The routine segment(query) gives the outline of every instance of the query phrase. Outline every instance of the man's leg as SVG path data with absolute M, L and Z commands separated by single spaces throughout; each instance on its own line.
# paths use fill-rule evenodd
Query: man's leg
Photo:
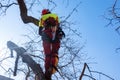
M 50 58 L 51 50 L 51 43 L 49 42 L 43 41 L 44 52 L 45 56 L 45 76 L 46 80 L 51 80 L 51 75 L 50 66 L 51 56 Z
M 56 42 L 52 43 L 52 57 L 51 61 L 52 65 L 52 74 L 53 74 L 57 71 L 58 59 L 59 61 L 58 55 L 58 51 L 60 47 L 60 42 Z

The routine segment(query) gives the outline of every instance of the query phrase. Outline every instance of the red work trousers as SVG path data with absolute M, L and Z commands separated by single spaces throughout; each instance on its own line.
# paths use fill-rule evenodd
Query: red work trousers
M 55 56 L 58 55 L 58 51 L 60 47 L 60 41 L 59 40 L 57 41 L 52 42 L 44 39 L 43 41 L 43 45 L 45 57 L 45 76 L 46 80 L 51 80 L 51 77 L 52 73 L 50 69 L 51 69 L 51 65 L 54 65 L 55 63 Z M 49 37 L 52 41 L 52 34 L 50 30 L 44 30 L 44 33 L 48 36 L 43 36 L 45 37 Z M 57 36 L 57 35 L 56 34 L 56 36 Z
M 52 65 L 54 65 L 56 63 L 55 59 L 56 61 L 55 57 L 56 53 L 58 56 L 58 51 L 60 44 L 58 43 L 51 43 L 43 41 L 44 52 L 45 56 L 45 77 L 49 79 L 50 80 L 49 78 L 51 78 L 52 72 L 50 69 L 51 69 Z M 52 48 L 51 49 L 51 47 L 52 47 Z

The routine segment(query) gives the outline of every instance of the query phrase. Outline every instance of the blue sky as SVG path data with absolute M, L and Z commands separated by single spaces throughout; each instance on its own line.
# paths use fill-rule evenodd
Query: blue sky
M 76 22 L 78 28 L 79 26 L 82 37 L 83 43 L 84 41 L 86 42 L 84 51 L 85 50 L 88 54 L 88 56 L 92 57 L 91 61 L 89 61 L 94 63 L 90 64 L 89 64 L 92 69 L 98 71 L 105 73 L 112 77 L 116 80 L 120 80 L 120 70 L 119 72 L 120 64 L 119 65 L 120 58 L 120 54 L 116 53 L 115 54 L 115 49 L 120 46 L 119 42 L 120 40 L 119 36 L 114 30 L 114 28 L 110 27 L 106 27 L 104 26 L 108 23 L 107 22 L 102 16 L 111 5 L 112 5 L 114 0 L 83 0 L 79 7 L 78 8 L 78 12 L 73 14 L 69 20 L 69 21 L 73 21 Z M 8 10 L 6 16 L 0 17 L 0 28 L 1 26 L 0 33 L 0 50 L 1 52 L 3 48 L 6 47 L 6 42 L 9 40 L 11 40 L 18 43 L 23 41 L 24 40 L 25 40 L 21 35 L 27 32 L 28 26 L 24 24 L 23 23 L 20 17 L 18 7 L 14 6 L 16 7 L 11 7 L 11 9 Z M 54 12 L 58 14 L 60 16 L 64 16 L 68 15 L 75 6 L 79 1 L 80 0 L 71 0 L 71 1 L 66 7 L 67 3 L 66 2 L 67 0 L 59 2 L 57 2 L 58 6 L 55 10 Z M 42 5 L 45 7 L 48 7 L 46 6 Z M 40 17 L 39 15 L 38 18 Z M 12 12 L 11 10 L 12 9 Z
M 92 66 L 94 66 L 96 70 L 100 71 L 112 76 L 113 77 L 117 80 L 119 80 L 120 79 L 119 74 L 120 76 L 119 68 L 120 66 L 118 61 L 120 60 L 120 54 L 115 53 L 115 50 L 118 46 L 119 48 L 119 43 L 120 39 L 118 35 L 114 30 L 114 28 L 110 27 L 105 27 L 105 26 L 107 23 L 105 19 L 101 17 L 106 11 L 113 3 L 113 0 L 99 0 L 101 1 L 96 0 L 92 1 L 84 0 L 85 1 L 81 4 L 85 6 L 84 7 L 82 6 L 80 10 L 80 13 L 82 17 L 80 24 L 81 22 L 81 31 L 83 35 L 83 36 L 86 40 L 87 41 L 86 45 L 86 49 L 88 53 L 88 55 L 93 57 L 94 58 L 93 61 L 98 63 Z

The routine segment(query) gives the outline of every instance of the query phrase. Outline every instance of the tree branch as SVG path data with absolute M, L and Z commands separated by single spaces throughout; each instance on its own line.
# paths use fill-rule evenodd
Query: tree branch
M 120 16 L 116 14 L 118 13 L 114 12 L 117 10 L 115 8 L 118 0 L 116 0 L 112 8 L 112 12 L 113 14 L 116 18 L 120 18 Z
M 10 41 L 7 42 L 7 47 L 11 50 L 12 50 L 16 51 L 17 55 L 21 56 L 22 57 L 22 61 L 28 65 L 32 70 L 38 79 L 35 80 L 45 80 L 44 74 L 42 69 L 39 64 L 38 64 L 27 54 L 25 49 L 22 47 L 16 46 L 18 45 Z
M 85 70 L 87 66 L 86 62 L 85 64 L 84 62 L 84 67 L 80 76 L 79 80 L 82 80 L 82 78 L 84 75 Z
M 101 72 L 95 71 L 91 71 L 88 65 L 86 64 L 88 63 L 84 63 L 84 66 L 80 76 L 79 80 L 82 80 L 82 77 L 85 76 L 86 76 L 94 80 L 96 80 L 92 75 L 92 73 L 95 73 L 100 74 L 112 80 L 115 80 L 113 78 Z M 85 74 L 85 69 L 87 68 L 90 73 L 90 75 Z
M 101 74 L 107 77 L 112 80 L 116 80 L 111 77 L 101 72 L 96 71 L 92 71 L 90 72 Z
M 27 10 L 25 3 L 23 0 L 17 0 L 19 5 L 20 11 L 20 15 L 24 23 L 32 23 L 36 25 L 37 27 L 39 24 L 39 20 L 31 16 L 28 16 L 27 13 L 28 13 Z

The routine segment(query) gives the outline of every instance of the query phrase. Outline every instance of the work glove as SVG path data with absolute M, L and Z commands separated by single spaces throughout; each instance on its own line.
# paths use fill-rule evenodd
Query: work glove
M 65 38 L 65 34 L 59 26 L 58 31 L 59 40 L 60 39 Z

